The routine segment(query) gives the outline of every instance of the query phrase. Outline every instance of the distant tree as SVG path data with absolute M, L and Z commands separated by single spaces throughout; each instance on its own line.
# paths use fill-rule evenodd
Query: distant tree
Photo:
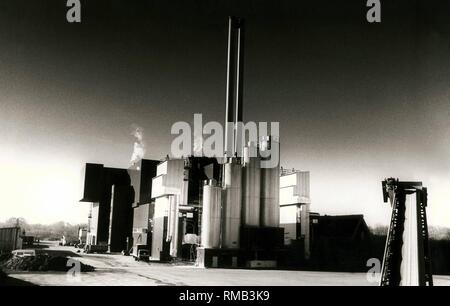
M 388 227 L 384 225 L 376 225 L 375 227 L 371 227 L 370 230 L 373 235 L 382 236 L 383 236 L 387 235 L 388 229 Z
M 450 228 L 433 226 L 429 226 L 428 229 L 429 238 L 435 240 L 450 240 Z M 376 225 L 376 226 L 370 228 L 371 233 L 374 235 L 384 236 L 387 235 L 388 230 L 387 226 L 380 225 Z
M 73 225 L 69 223 L 62 221 L 56 222 L 52 224 L 30 224 L 23 218 L 10 218 L 3 222 L 0 223 L 0 227 L 10 227 L 14 226 L 19 225 L 26 235 L 34 236 L 42 240 L 45 239 L 60 239 L 64 235 L 67 240 L 76 240 L 78 237 L 78 231 L 80 227 L 86 227 L 86 224 L 79 224 Z
M 22 230 L 26 230 L 25 231 L 29 229 L 29 225 L 25 219 L 20 217 L 19 218 L 13 217 L 10 218 L 5 221 L 6 222 L 0 223 L 1 228 L 2 227 L 9 227 L 20 226 Z
M 450 240 L 450 228 L 443 227 L 429 226 L 428 230 L 430 238 L 436 240 Z

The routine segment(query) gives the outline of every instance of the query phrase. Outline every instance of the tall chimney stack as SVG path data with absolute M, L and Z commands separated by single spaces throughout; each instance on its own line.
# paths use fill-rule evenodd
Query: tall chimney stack
M 225 157 L 235 157 L 237 154 L 242 155 L 242 130 L 241 128 L 243 120 L 243 74 L 244 52 L 244 20 L 241 18 L 229 16 L 228 35 L 227 77 L 226 106 L 225 139 Z

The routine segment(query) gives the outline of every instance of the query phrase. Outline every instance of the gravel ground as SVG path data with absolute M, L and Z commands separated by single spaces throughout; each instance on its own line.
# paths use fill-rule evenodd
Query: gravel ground
M 135 285 L 158 286 L 177 285 L 200 286 L 216 285 L 233 286 L 278 286 L 282 285 L 293 286 L 308 286 L 313 285 L 334 286 L 374 286 L 378 284 L 368 282 L 365 273 L 347 273 L 325 272 L 293 271 L 263 270 L 228 269 L 203 269 L 190 265 L 175 265 L 156 263 L 135 262 L 130 256 L 102 254 L 75 254 L 74 259 L 78 260 L 85 264 L 95 267 L 95 272 L 78 273 L 74 275 L 62 272 L 26 272 L 10 271 L 9 276 L 19 280 L 39 285 L 61 285 L 65 286 L 78 285 L 84 286 L 109 285 Z M 450 285 L 450 276 L 434 276 L 435 285 Z M 54 247 L 60 250 L 77 252 L 74 248 L 65 247 Z

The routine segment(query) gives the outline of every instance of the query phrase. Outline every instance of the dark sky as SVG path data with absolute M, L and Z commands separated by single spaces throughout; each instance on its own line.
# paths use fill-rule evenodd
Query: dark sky
M 0 218 L 23 214 L 29 219 L 43 222 L 69 218 L 64 213 L 69 209 L 76 215 L 81 168 L 84 162 L 99 162 L 112 166 L 127 167 L 132 152 L 133 138 L 130 134 L 133 124 L 143 127 L 148 158 L 161 158 L 169 152 L 171 140 L 170 127 L 176 121 L 192 121 L 193 113 L 203 113 L 205 120 L 224 121 L 225 103 L 227 15 L 246 17 L 244 119 L 254 121 L 280 121 L 281 162 L 284 167 L 311 170 L 312 209 L 322 213 L 364 213 L 369 223 L 388 223 L 389 208 L 381 200 L 380 180 L 390 176 L 423 181 L 430 189 L 430 221 L 438 226 L 450 223 L 450 93 L 450 5 L 445 1 L 382 1 L 382 23 L 370 25 L 365 18 L 367 9 L 365 0 L 293 1 L 206 1 L 82 1 L 82 24 L 68 24 L 65 18 L 67 9 L 64 0 L 12 0 L 0 2 Z M 32 195 L 38 180 L 48 189 L 57 182 L 61 192 L 50 200 L 43 192 L 38 206 Z M 2 204 L 13 201 L 14 207 Z

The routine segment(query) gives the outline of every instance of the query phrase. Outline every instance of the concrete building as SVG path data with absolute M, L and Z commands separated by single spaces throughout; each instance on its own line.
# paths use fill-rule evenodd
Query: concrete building
M 160 163 L 157 167 L 157 172 L 152 181 L 152 191 L 151 196 L 155 202 L 154 206 L 153 225 L 153 235 L 151 251 L 151 258 L 154 260 L 165 260 L 169 258 L 169 254 L 173 257 L 177 257 L 178 237 L 178 207 L 187 204 L 187 185 L 184 179 L 184 159 L 171 159 Z
M 127 169 L 105 167 L 101 164 L 86 164 L 84 171 L 84 193 L 81 202 L 89 202 L 91 206 L 85 243 L 95 251 L 104 251 L 119 252 L 124 250 L 129 251 L 138 244 L 148 246 L 154 260 L 167 260 L 171 257 L 189 258 L 190 247 L 184 244 L 191 244 L 193 235 L 199 237 L 199 229 L 201 225 L 199 218 L 201 214 L 203 182 L 211 178 L 219 179 L 220 169 L 216 159 L 203 157 L 189 157 L 181 159 L 170 159 L 162 161 L 142 159 Z
M 128 171 L 133 189 L 133 197 L 132 206 L 133 210 L 132 241 L 132 246 L 136 247 L 137 244 L 146 245 L 150 248 L 152 241 L 153 224 L 152 220 L 154 211 L 154 202 L 151 197 L 152 189 L 152 179 L 156 176 L 157 170 L 157 165 L 161 162 L 157 160 L 142 159 L 130 167 Z
M 91 209 L 88 221 L 88 225 L 86 243 L 89 246 L 95 246 L 104 251 L 119 252 L 128 248 L 132 230 L 132 213 L 131 206 L 133 199 L 133 191 L 130 178 L 127 170 L 123 169 L 105 167 L 101 164 L 92 164 L 88 163 L 85 167 L 84 176 L 84 192 L 83 197 L 79 202 L 87 202 L 91 203 Z
M 360 272 L 367 271 L 367 259 L 374 256 L 374 247 L 371 233 L 364 219 L 364 215 L 340 215 L 334 216 L 324 215 L 322 216 L 316 213 L 310 213 L 311 223 L 311 254 L 310 267 L 314 269 L 319 269 L 333 271 L 339 271 Z
M 285 245 L 290 245 L 299 241 L 303 246 L 305 259 L 309 259 L 310 255 L 310 206 L 311 202 L 310 195 L 310 173 L 306 171 L 290 170 L 282 169 L 280 179 L 280 226 L 284 228 L 284 237 Z
M 203 157 L 191 157 L 193 156 L 181 159 L 168 159 L 160 163 L 157 167 L 156 175 L 152 181 L 152 186 L 151 197 L 154 202 L 154 207 L 152 219 L 153 229 L 153 237 L 151 247 L 151 258 L 155 260 L 165 260 L 170 257 L 187 258 L 191 257 L 189 253 L 193 243 L 192 239 L 200 236 L 201 219 L 203 182 L 208 179 L 217 178 L 219 174 L 219 168 L 216 159 Z

